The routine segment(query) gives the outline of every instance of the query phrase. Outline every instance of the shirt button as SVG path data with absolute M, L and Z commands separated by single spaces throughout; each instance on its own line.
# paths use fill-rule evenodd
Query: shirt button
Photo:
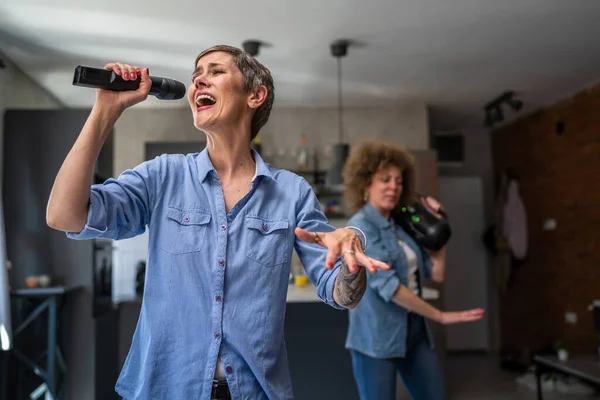
M 224 231 L 228 228 L 227 227 L 226 225 L 222 225 L 221 228 L 222 231 Z
M 231 366 L 227 366 L 225 370 L 225 371 L 230 374 L 234 371 L 233 370 Z
M 189 216 L 185 216 L 183 220 L 185 223 L 186 221 L 186 223 L 190 221 L 190 217 Z
M 269 226 L 265 224 L 263 227 L 263 230 L 266 232 L 270 231 L 269 230 Z
M 214 334 L 215 339 L 219 339 L 221 335 L 219 334 L 221 333 L 217 332 Z
M 219 260 L 218 265 L 222 267 L 226 264 L 225 263 L 224 260 L 220 259 L 222 260 Z
M 216 302 L 220 302 L 222 298 L 220 298 L 222 297 L 217 295 L 215 298 Z

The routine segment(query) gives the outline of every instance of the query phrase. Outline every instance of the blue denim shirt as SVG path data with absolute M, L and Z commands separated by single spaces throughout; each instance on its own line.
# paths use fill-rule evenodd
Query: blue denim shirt
M 368 203 L 348 221 L 348 225 L 357 227 L 363 230 L 368 239 L 365 253 L 370 257 L 383 261 L 392 267 L 389 271 L 378 270 L 376 274 L 367 274 L 367 289 L 362 299 L 356 308 L 349 311 L 349 326 L 346 342 L 346 349 L 358 351 L 374 358 L 404 357 L 406 353 L 408 311 L 391 301 L 400 284 L 408 286 L 408 262 L 403 250 L 398 242 L 399 239 L 405 242 L 417 255 L 419 292 L 423 292 L 421 281 L 431 278 L 431 259 L 401 227 L 385 219 L 377 210 Z M 433 345 L 431 332 L 427 326 L 428 341 Z
M 140 314 L 131 347 L 116 386 L 117 392 L 126 399 L 209 399 L 219 350 L 233 399 L 289 399 L 293 397 L 283 332 L 292 251 L 294 247 L 310 279 L 316 285 L 318 296 L 329 305 L 338 308 L 333 299 L 333 285 L 339 270 L 339 263 L 333 271 L 325 268 L 326 249 L 297 239 L 293 231 L 296 226 L 312 231 L 332 231 L 308 182 L 295 174 L 270 167 L 255 151 L 256 175 L 249 193 L 226 214 L 222 186 L 206 150 L 188 155 L 164 155 L 124 172 L 120 177 L 92 187 L 90 208 L 86 227 L 78 234 L 68 234 L 70 238 L 85 239 L 97 237 L 124 239 L 140 234 L 149 228 L 149 243 L 145 287 Z

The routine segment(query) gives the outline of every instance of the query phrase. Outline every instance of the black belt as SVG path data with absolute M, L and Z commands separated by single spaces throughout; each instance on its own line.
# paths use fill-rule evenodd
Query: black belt
M 231 400 L 231 394 L 228 385 L 227 380 L 213 380 L 211 395 L 211 400 Z

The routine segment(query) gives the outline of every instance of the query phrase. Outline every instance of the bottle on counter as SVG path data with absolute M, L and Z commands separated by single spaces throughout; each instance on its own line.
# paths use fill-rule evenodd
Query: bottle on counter
M 306 142 L 307 142 L 306 138 L 303 134 L 300 138 L 300 142 L 297 155 L 297 165 L 300 171 L 307 171 L 309 168 L 309 153 Z

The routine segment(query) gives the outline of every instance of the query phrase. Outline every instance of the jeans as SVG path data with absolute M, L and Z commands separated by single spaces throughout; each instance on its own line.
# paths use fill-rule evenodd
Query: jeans
M 351 351 L 353 370 L 361 400 L 394 400 L 396 396 L 396 373 L 399 373 L 408 392 L 413 400 L 441 400 L 446 399 L 444 380 L 438 360 L 435 353 L 430 346 L 425 329 L 423 318 L 415 314 L 410 314 L 408 322 L 407 350 L 404 358 L 387 358 L 381 359 L 371 357 L 359 352 Z

